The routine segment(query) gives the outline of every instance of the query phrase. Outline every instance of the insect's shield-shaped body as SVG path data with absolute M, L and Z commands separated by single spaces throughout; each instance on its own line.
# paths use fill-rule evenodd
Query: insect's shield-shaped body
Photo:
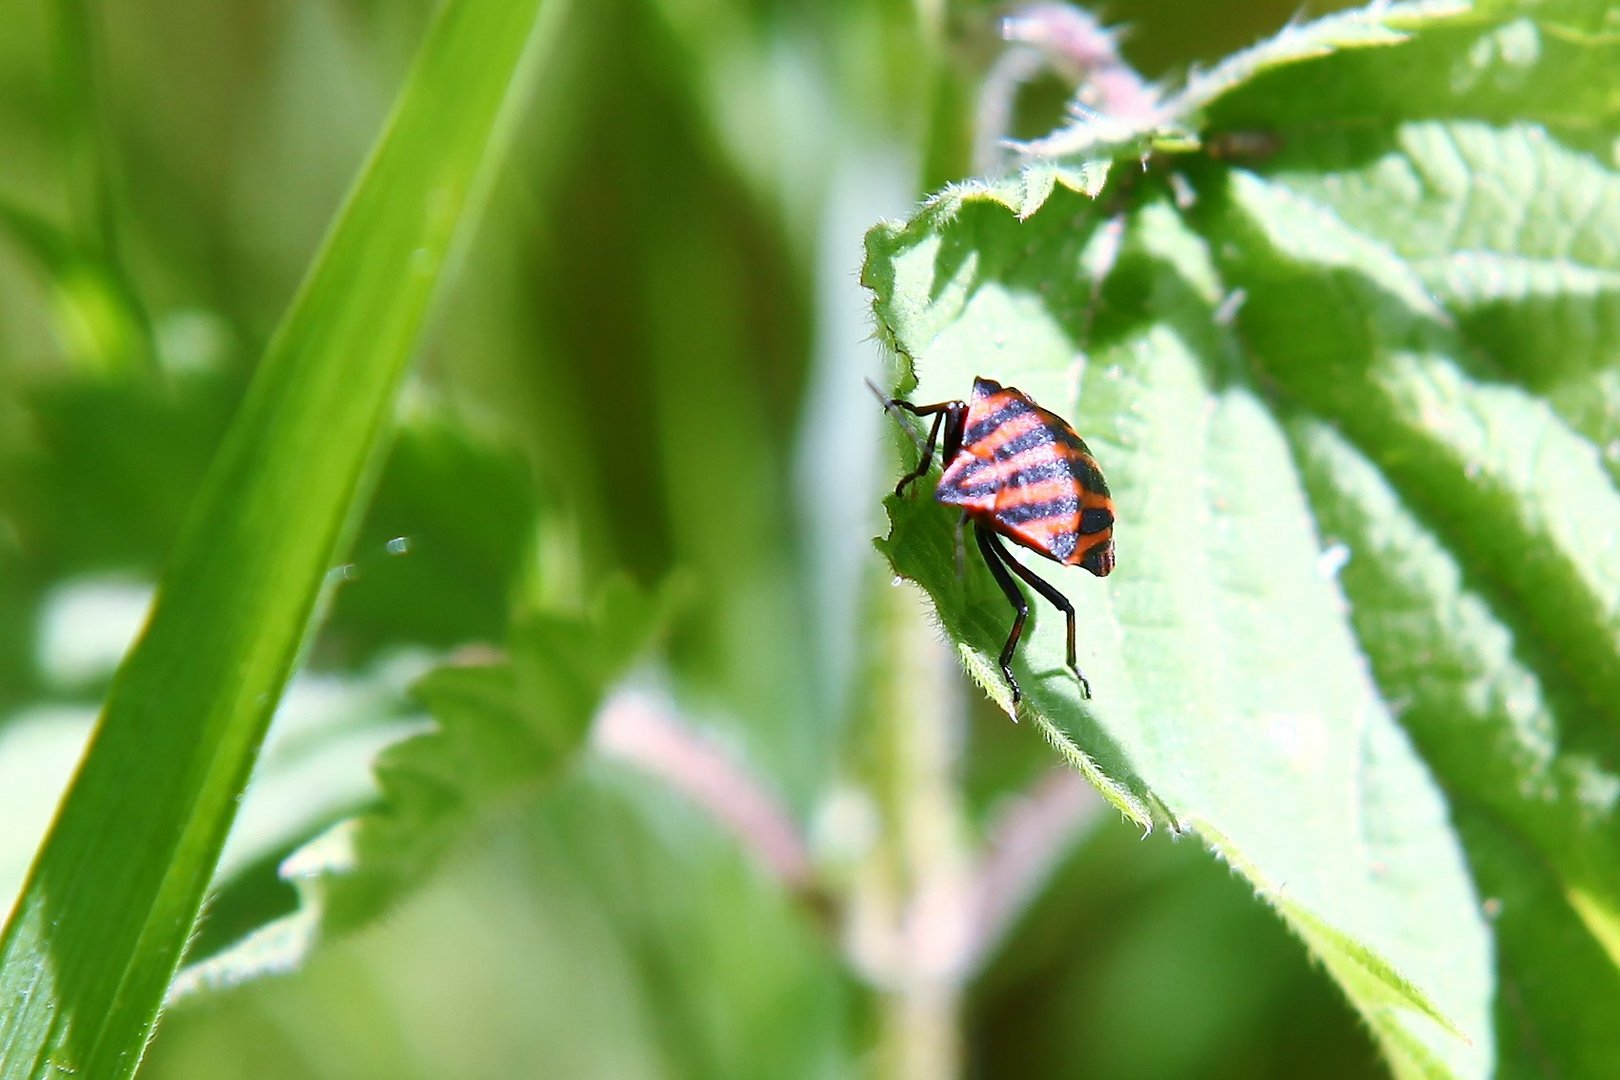
M 1021 579 L 1066 615 L 1067 624 L 1067 663 L 1079 680 L 1083 696 L 1090 697 L 1089 685 L 1076 664 L 1075 609 L 1063 594 L 1012 557 L 998 537 L 1004 537 L 1058 563 L 1081 566 L 1098 576 L 1107 576 L 1115 566 L 1113 505 L 1106 483 L 1086 444 L 1066 421 L 1038 405 L 1020 390 L 976 377 L 970 400 L 919 406 L 893 398 L 885 404 L 933 421 L 920 462 L 895 485 L 896 496 L 926 473 L 943 427 L 942 476 L 935 493 L 938 502 L 959 507 L 975 521 L 975 539 L 987 566 L 1014 610 L 1015 620 L 998 662 L 1016 703 L 1022 695 L 1011 665 L 1028 613 L 1028 604 L 1012 577 Z
M 1082 566 L 1097 576 L 1105 576 L 1115 567 L 1112 499 L 1100 470 L 1084 441 L 1064 420 L 1033 402 L 1025 393 L 979 377 L 967 408 L 959 451 L 946 465 L 935 496 L 942 503 L 958 506 L 1014 542 L 1062 564 Z

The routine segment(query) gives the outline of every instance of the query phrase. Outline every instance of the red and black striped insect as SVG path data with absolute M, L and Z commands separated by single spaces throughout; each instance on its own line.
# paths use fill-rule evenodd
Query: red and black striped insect
M 919 464 L 896 484 L 896 496 L 927 472 L 943 425 L 942 474 L 934 495 L 939 503 L 961 507 L 964 521 L 972 518 L 981 555 L 1017 614 L 998 662 L 1017 703 L 1022 693 L 1010 667 L 1028 615 L 1028 604 L 1009 573 L 1009 569 L 1066 615 L 1068 664 L 1078 678 L 1085 697 L 1090 698 L 1089 684 L 1076 663 L 1074 608 L 1064 595 L 1013 558 L 1000 541 L 1001 536 L 1060 564 L 1082 566 L 1098 577 L 1109 575 L 1115 565 L 1113 504 L 1105 480 L 1086 444 L 1066 421 L 1035 403 L 1024 392 L 981 377 L 975 379 L 970 400 L 919 406 L 894 398 L 886 404 L 921 417 L 935 417 Z

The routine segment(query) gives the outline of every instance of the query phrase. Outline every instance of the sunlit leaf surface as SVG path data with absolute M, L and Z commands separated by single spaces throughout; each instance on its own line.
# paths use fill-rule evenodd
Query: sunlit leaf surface
M 1582 1076 L 1620 1051 L 1610 1019 L 1620 1010 L 1620 772 L 1620 502 L 1614 447 L 1620 436 L 1620 171 L 1587 143 L 1614 103 L 1614 75 L 1553 107 L 1570 76 L 1616 62 L 1614 39 L 1573 39 L 1559 26 L 1474 18 L 1355 50 L 1258 70 L 1211 96 L 1197 122 L 1248 134 L 1249 158 L 1214 152 L 1118 164 L 1096 201 L 1058 188 L 1035 210 L 1022 180 L 955 191 L 908 221 L 871 232 L 866 271 L 882 333 L 904 360 L 899 390 L 920 403 L 965 396 L 976 374 L 1017 386 L 1074 423 L 1099 458 L 1117 501 L 1119 568 L 1106 580 L 1024 555 L 1081 609 L 1081 658 L 1096 696 L 1084 703 L 1062 662 L 1061 616 L 1039 603 L 1018 670 L 1028 695 L 1021 716 L 1065 743 L 1122 812 L 1199 831 L 1309 943 L 1368 1020 L 1400 1075 L 1479 1076 L 1561 1067 Z M 969 670 L 1005 708 L 1011 700 L 994 664 L 1012 614 L 976 558 L 957 574 L 950 512 L 921 497 L 889 501 L 893 532 L 881 545 L 897 571 L 926 588 Z M 1491 90 L 1507 85 L 1546 114 L 1514 121 Z M 1568 963 L 1587 972 L 1579 995 L 1541 972 Z

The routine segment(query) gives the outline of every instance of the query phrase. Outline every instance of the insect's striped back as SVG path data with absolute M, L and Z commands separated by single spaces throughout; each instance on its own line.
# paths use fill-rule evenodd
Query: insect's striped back
M 946 467 L 935 493 L 940 502 L 960 506 L 1014 542 L 1062 563 L 1081 566 L 1102 577 L 1114 568 L 1112 500 L 1102 474 L 1084 442 L 1063 419 L 1037 405 L 1019 390 L 977 378 L 966 416 L 961 451 Z

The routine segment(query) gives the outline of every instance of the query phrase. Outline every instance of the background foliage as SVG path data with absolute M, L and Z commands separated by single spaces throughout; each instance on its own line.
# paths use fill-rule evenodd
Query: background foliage
M 218 567 L 177 639 L 178 688 L 227 647 L 232 616 L 267 642 L 297 597 L 251 601 L 256 560 L 348 537 L 321 591 L 324 617 L 280 706 L 143 1076 L 769 1075 L 1609 1075 L 1620 986 L 1616 721 L 1620 578 L 1620 184 L 1614 146 L 1618 28 L 1600 3 L 1501 4 L 1328 24 L 1192 81 L 1171 112 L 1103 133 L 1084 123 L 1039 146 L 1044 162 L 1007 185 L 952 187 L 914 214 L 917 197 L 970 174 L 981 81 L 1002 55 L 992 8 L 888 2 L 812 6 L 618 0 L 551 8 L 509 149 L 422 138 L 377 183 L 397 197 L 456 153 L 494 184 L 369 468 L 370 501 L 303 487 L 302 518 L 252 510 L 251 491 L 289 455 L 243 435 L 247 384 L 305 339 L 357 358 L 401 339 L 355 317 L 367 301 L 407 323 L 427 294 L 401 291 L 432 260 L 339 258 L 288 308 L 403 88 L 438 88 L 412 59 L 434 32 L 430 3 L 55 4 L 19 8 L 0 54 L 0 894 L 18 888 L 158 576 L 212 553 Z M 1079 422 L 1126 508 L 1115 578 L 1056 578 L 1082 609 L 1082 658 L 1099 698 L 1083 711 L 1056 672 L 1053 618 L 1036 612 L 1025 677 L 1033 705 L 1016 728 L 955 670 L 926 607 L 870 549 L 904 438 L 859 383 L 912 378 L 920 401 L 960 395 L 977 372 L 1018 384 Z M 949 518 L 921 499 L 889 502 L 891 570 L 918 581 L 970 671 L 998 646 L 1006 616 L 985 574 L 955 571 Z M 1133 25 L 1124 56 L 1148 77 L 1176 77 L 1279 30 L 1294 4 L 1187 2 L 1107 11 Z M 110 799 L 181 790 L 182 697 L 134 688 L 155 726 L 111 763 Z M 1012 132 L 1033 138 L 1065 123 L 1059 77 L 1026 86 Z M 1035 733 L 1084 761 L 1126 815 L 1162 826 L 1143 841 Z M 318 423 L 296 436 L 317 476 L 336 482 Z M 1264 135 L 1223 148 L 1163 137 L 1174 128 Z M 500 105 L 471 80 L 436 106 Z M 126 865 L 168 873 L 162 853 L 124 844 Z

